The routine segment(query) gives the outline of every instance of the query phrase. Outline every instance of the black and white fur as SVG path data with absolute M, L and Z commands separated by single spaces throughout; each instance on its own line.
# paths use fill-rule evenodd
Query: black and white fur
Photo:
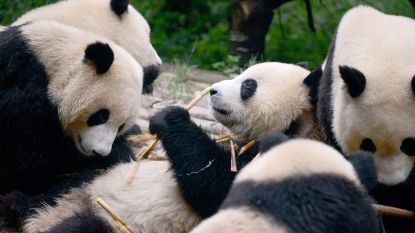
M 248 165 L 238 174 L 226 199 L 217 213 L 204 221 L 191 232 L 194 233 L 203 233 L 212 232 L 223 233 L 233 232 L 237 233 L 260 232 L 291 233 L 300 233 L 304 232 L 313 233 L 358 233 L 379 232 L 377 217 L 375 212 L 371 205 L 371 200 L 362 186 L 352 165 L 336 150 L 320 142 L 304 139 L 294 139 L 285 143 L 284 135 L 272 135 L 270 139 L 266 137 L 265 151 L 261 151 L 262 155 Z M 356 154 L 352 156 L 363 157 L 354 159 L 361 166 L 367 165 L 374 170 L 373 163 L 367 155 Z M 271 144 L 283 143 L 277 146 Z
M 53 20 L 71 26 L 97 33 L 110 39 L 122 47 L 134 57 L 144 69 L 144 76 L 143 89 L 144 93 L 152 93 L 152 84 L 158 76 L 161 60 L 150 42 L 150 27 L 145 19 L 133 6 L 129 5 L 129 0 L 67 0 L 61 1 L 32 10 L 26 13 L 15 21 L 12 25 L 14 26 L 37 20 Z
M 155 115 L 150 121 L 150 131 L 159 135 L 170 161 L 146 161 L 141 164 L 137 175 L 132 184 L 127 183 L 128 177 L 135 163 L 118 165 L 83 188 L 77 189 L 57 200 L 58 205 L 35 210 L 36 214 L 25 222 L 24 228 L 27 233 L 43 231 L 50 232 L 76 232 L 77 228 L 70 226 L 85 225 L 93 219 L 99 219 L 105 225 L 111 225 L 112 221 L 106 213 L 95 205 L 95 198 L 100 196 L 135 229 L 139 232 L 188 232 L 203 219 L 215 213 L 226 196 L 235 174 L 230 171 L 230 150 L 218 144 L 190 119 L 189 112 L 179 107 L 168 107 Z M 211 103 L 212 109 L 220 103 L 227 103 L 227 110 L 232 110 L 231 114 L 220 116 L 216 112 L 215 117 L 222 122 L 244 113 L 252 118 L 238 118 L 233 125 L 242 124 L 255 133 L 245 138 L 231 127 L 231 131 L 242 141 L 259 138 L 263 131 L 271 130 L 264 126 L 265 124 L 275 130 L 283 131 L 289 129 L 292 121 L 303 115 L 310 108 L 306 86 L 301 83 L 309 72 L 292 64 L 269 63 L 253 66 L 233 80 L 213 85 L 214 90 L 211 94 Z M 220 96 L 226 92 L 245 92 L 242 83 L 248 78 L 256 80 L 256 90 L 250 89 L 251 95 L 243 101 L 241 97 Z M 238 167 L 241 168 L 257 154 L 258 148 L 256 147 L 238 157 Z M 274 109 L 279 109 L 280 120 L 268 116 L 268 122 L 256 122 L 255 114 L 275 114 Z M 292 105 L 273 99 L 291 92 L 292 96 L 284 99 Z M 294 135 L 298 132 L 309 132 L 308 130 L 300 131 L 291 130 Z M 236 108 L 242 104 L 246 104 L 246 108 Z M 297 127 L 296 130 L 307 127 Z M 269 112 L 261 111 L 266 108 Z M 237 85 L 228 85 L 230 82 Z M 81 203 L 75 205 L 69 203 Z
M 313 130 L 313 119 L 310 113 L 311 105 L 308 99 L 308 88 L 302 83 L 310 71 L 296 65 L 273 62 L 254 65 L 233 79 L 220 82 L 213 85 L 210 97 L 210 106 L 214 116 L 217 120 L 230 129 L 235 141 L 240 148 L 251 140 L 259 141 L 262 136 L 273 131 L 285 132 L 297 136 L 309 135 Z M 230 170 L 230 160 L 231 154 L 229 149 L 224 148 L 208 137 L 203 130 L 190 120 L 189 116 L 185 110 L 177 108 L 167 108 L 152 118 L 150 122 L 150 132 L 157 135 L 163 144 L 171 163 L 184 198 L 200 216 L 207 217 L 216 212 L 227 193 L 235 175 Z M 239 156 L 239 168 L 243 167 L 245 163 L 250 161 L 257 152 L 257 148 L 253 148 L 245 155 Z
M 0 194 L 16 190 L 31 195 L 44 193 L 57 184 L 65 184 L 56 190 L 59 192 L 89 180 L 83 176 L 86 171 L 94 175 L 99 175 L 101 169 L 106 169 L 120 162 L 131 161 L 134 155 L 124 135 L 135 123 L 140 109 L 143 70 L 132 56 L 116 44 L 95 34 L 52 21 L 38 21 L 18 26 L 11 26 L 0 33 L 0 127 L 3 131 L 0 135 Z M 61 182 L 71 175 L 80 178 L 67 183 Z M 45 201 L 52 201 L 50 197 Z
M 415 153 L 415 110 L 414 106 L 415 90 L 415 43 L 415 21 L 407 17 L 388 15 L 366 6 L 358 6 L 348 11 L 341 20 L 331 45 L 324 67 L 322 78 L 320 82 L 318 103 L 318 116 L 327 137 L 333 144 L 337 144 L 345 153 L 351 153 L 360 149 L 373 152 L 380 185 L 373 190 L 374 197 L 381 203 L 411 210 L 415 210 L 415 171 L 414 167 Z M 396 232 L 415 232 L 415 225 L 407 221 L 408 225 L 403 221 L 395 225 L 399 228 Z M 388 219 L 384 218 L 385 225 L 388 232 L 393 230 L 388 229 Z

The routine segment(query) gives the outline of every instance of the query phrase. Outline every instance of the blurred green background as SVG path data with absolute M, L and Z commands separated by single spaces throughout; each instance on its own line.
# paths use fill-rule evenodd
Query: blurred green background
M 237 65 L 237 58 L 228 55 L 228 48 L 231 14 L 231 0 L 181 0 L 177 1 L 171 0 L 131 0 L 132 4 L 146 17 L 152 27 L 152 43 L 165 62 L 178 62 L 196 66 L 200 68 L 214 69 L 227 73 L 232 73 Z M 285 4 L 276 10 L 271 28 L 266 39 L 266 47 L 265 60 L 276 60 L 286 62 L 308 61 L 310 68 L 320 64 L 324 58 L 332 35 L 340 18 L 345 11 L 358 4 L 365 4 L 376 8 L 390 14 L 397 14 L 415 18 L 415 11 L 407 0 L 346 0 L 342 1 L 332 0 L 312 0 L 312 6 L 317 33 L 312 33 L 307 25 L 305 6 L 302 0 L 298 0 Z M 57 1 L 55 0 L 1 0 L 0 5 L 0 24 L 7 25 L 25 12 L 33 8 Z

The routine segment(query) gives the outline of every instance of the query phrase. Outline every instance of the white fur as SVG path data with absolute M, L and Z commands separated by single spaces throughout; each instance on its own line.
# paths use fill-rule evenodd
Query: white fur
M 141 103 L 141 95 L 143 71 L 141 67 L 130 54 L 116 44 L 95 34 L 52 21 L 37 21 L 30 24 L 22 26 L 23 36 L 27 38 L 30 47 L 45 67 L 50 79 L 48 89 L 52 102 L 57 106 L 62 126 L 68 134 L 72 136 L 81 152 L 87 155 L 92 155 L 92 150 L 99 151 L 106 155 L 110 149 L 119 127 L 125 123 L 124 129 L 130 128 L 137 120 Z M 95 66 L 85 61 L 84 52 L 88 45 L 98 41 L 109 44 L 114 54 L 114 62 L 106 73 L 97 76 Z M 86 123 L 89 116 L 103 108 L 109 109 L 110 113 L 109 120 L 99 127 L 89 127 Z M 79 142 L 82 137 L 82 143 Z
M 194 229 L 190 233 L 232 233 L 230 232 L 241 233 L 265 232 L 272 233 L 286 233 L 291 232 L 287 228 L 283 226 L 279 223 L 276 223 L 273 219 L 258 212 L 245 207 L 239 207 L 241 208 L 236 208 L 221 210 L 216 214 L 209 218 L 205 220 Z
M 56 207 L 47 207 L 40 211 L 32 218 L 27 220 L 24 229 L 24 233 L 34 233 L 49 229 L 65 220 L 64 218 L 72 216 L 76 212 L 80 212 L 87 208 L 91 208 L 94 213 L 102 217 L 113 226 L 113 221 L 109 215 L 101 208 L 96 203 L 96 198 L 100 197 L 136 231 L 141 233 L 188 232 L 200 222 L 200 219 L 182 199 L 179 188 L 173 177 L 173 174 L 169 167 L 169 161 L 142 161 L 136 177 L 131 184 L 127 183 L 128 177 L 136 163 L 131 163 L 119 165 L 94 181 L 84 189 L 77 189 L 60 199 Z
M 120 18 L 110 9 L 110 0 L 67 0 L 62 1 L 32 10 L 22 16 L 15 22 L 11 25 L 19 25 L 30 21 L 43 20 L 53 20 L 71 26 L 98 33 L 110 39 L 124 48 L 144 67 L 151 65 L 157 65 L 161 64 L 161 60 L 150 42 L 150 28 L 147 22 L 141 14 L 129 4 L 127 13 L 122 14 Z
M 344 151 L 351 152 L 358 150 L 363 139 L 370 138 L 376 146 L 376 163 L 380 182 L 389 185 L 393 185 L 404 181 L 412 168 L 413 160 L 401 155 L 400 148 L 402 140 L 408 137 L 415 137 L 415 121 L 414 94 L 411 88 L 411 81 L 415 74 L 415 21 L 407 17 L 387 15 L 369 7 L 359 6 L 347 12 L 341 21 L 337 32 L 333 62 L 333 79 L 332 90 L 334 114 L 333 125 L 335 136 Z M 350 97 L 340 76 L 338 66 L 345 65 L 356 68 L 366 76 L 366 87 L 361 96 L 354 98 Z
M 293 120 L 297 119 L 305 112 L 311 110 L 311 106 L 308 100 L 308 89 L 302 82 L 309 73 L 309 71 L 301 67 L 291 64 L 287 64 L 275 62 L 267 62 L 254 65 L 250 67 L 232 80 L 227 80 L 213 84 L 212 88 L 219 92 L 210 97 L 210 104 L 211 110 L 215 118 L 231 130 L 234 135 L 242 141 L 258 139 L 272 132 L 285 130 Z M 243 101 L 240 96 L 241 84 L 247 79 L 255 79 L 258 85 L 256 92 L 249 100 Z M 232 113 L 229 115 L 224 115 L 214 110 L 214 108 L 225 109 Z
M 294 139 L 272 148 L 253 162 L 247 165 L 238 175 L 235 180 L 235 183 L 250 180 L 257 182 L 261 182 L 272 181 L 272 182 L 281 181 L 287 178 L 298 176 L 308 176 L 316 174 L 331 174 L 346 178 L 360 185 L 359 180 L 352 165 L 336 150 L 329 146 L 317 141 L 306 139 Z

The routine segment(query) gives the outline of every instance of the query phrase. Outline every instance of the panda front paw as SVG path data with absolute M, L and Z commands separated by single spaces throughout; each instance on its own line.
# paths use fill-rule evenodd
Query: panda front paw
M 175 106 L 170 106 L 163 109 L 154 115 L 150 120 L 150 124 L 149 126 L 151 134 L 155 134 L 161 136 L 167 132 L 174 130 L 174 131 L 179 130 L 180 127 L 187 123 L 191 122 L 189 112 L 181 107 Z

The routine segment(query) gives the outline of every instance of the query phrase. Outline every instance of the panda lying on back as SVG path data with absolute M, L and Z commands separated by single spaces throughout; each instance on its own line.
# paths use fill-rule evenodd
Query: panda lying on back
M 150 41 L 150 29 L 148 23 L 140 13 L 129 4 L 129 0 L 65 0 L 29 11 L 14 22 L 12 26 L 20 25 L 29 22 L 40 20 L 52 20 L 67 25 L 97 33 L 110 39 L 122 47 L 134 57 L 144 69 L 144 76 L 143 89 L 144 93 L 152 93 L 152 84 L 158 75 L 161 61 Z
M 244 233 L 257 232 L 272 233 L 376 233 L 380 232 L 376 214 L 371 205 L 371 200 L 359 181 L 358 174 L 350 163 L 338 152 L 323 143 L 306 139 L 296 139 L 286 142 L 287 138 L 283 135 L 273 134 L 263 140 L 261 146 L 261 156 L 244 168 L 237 176 L 228 195 L 218 213 L 207 219 L 194 229 L 191 233 Z M 364 181 L 368 185 L 376 184 L 376 175 L 373 162 L 368 155 L 357 153 L 350 156 L 360 172 L 362 168 L 366 172 Z M 367 177 L 368 171 L 372 171 L 372 177 Z
M 141 100 L 142 78 L 142 68 L 126 51 L 111 41 L 88 32 L 51 21 L 38 21 L 15 27 L 9 27 L 0 33 L 0 127 L 2 131 L 0 135 L 0 193 L 18 190 L 28 194 L 44 193 L 53 184 L 65 178 L 68 173 L 76 176 L 87 170 L 96 175 L 103 169 L 123 161 L 130 161 L 133 156 L 133 152 L 123 135 L 133 126 L 137 118 Z M 79 178 L 76 182 L 86 181 Z
M 26 233 L 43 232 L 76 232 L 80 229 L 91 232 L 111 232 L 112 220 L 107 213 L 95 204 L 95 198 L 101 197 L 130 225 L 139 232 L 188 232 L 200 222 L 201 218 L 207 217 L 215 213 L 226 196 L 235 174 L 230 171 L 230 151 L 217 144 L 200 128 L 192 122 L 187 111 L 178 107 L 168 107 L 155 115 L 150 122 L 151 131 L 158 133 L 171 161 L 145 161 L 141 163 L 138 173 L 132 184 L 126 183 L 135 163 L 120 164 L 84 187 L 77 189 L 58 199 L 55 207 L 48 206 L 36 210 L 34 215 L 25 221 L 24 229 Z M 211 109 L 218 112 L 213 115 L 226 125 L 242 144 L 248 140 L 257 139 L 270 130 L 286 131 L 294 135 L 309 135 L 313 128 L 313 120 L 310 113 L 311 107 L 308 101 L 308 89 L 302 82 L 309 73 L 306 69 L 293 65 L 274 62 L 254 65 L 234 79 L 221 82 L 213 85 L 214 90 L 211 94 Z M 253 148 L 237 158 L 240 169 L 257 154 L 257 148 Z M 249 134 L 238 130 L 242 129 L 253 133 Z

